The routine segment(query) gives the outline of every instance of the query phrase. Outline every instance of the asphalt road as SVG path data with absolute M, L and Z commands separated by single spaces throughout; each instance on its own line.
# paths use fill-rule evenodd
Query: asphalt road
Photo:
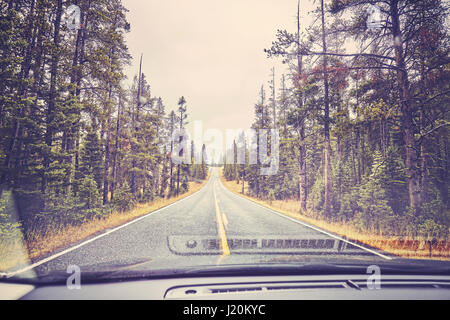
M 310 226 L 302 224 L 235 194 L 226 189 L 219 179 L 218 170 L 213 168 L 210 179 L 200 191 L 165 208 L 161 209 L 117 229 L 108 230 L 106 235 L 92 238 L 54 256 L 36 262 L 32 271 L 42 275 L 54 271 L 65 271 L 69 265 L 75 265 L 92 270 L 93 266 L 100 271 L 105 267 L 135 265 L 147 269 L 158 269 L 190 266 L 228 264 L 248 264 L 268 262 L 337 262 L 347 259 L 369 262 L 387 261 L 390 257 L 381 252 L 350 243 L 337 237 Z

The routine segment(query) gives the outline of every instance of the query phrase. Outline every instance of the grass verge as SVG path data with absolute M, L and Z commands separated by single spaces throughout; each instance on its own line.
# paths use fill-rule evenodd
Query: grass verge
M 443 260 L 450 261 L 450 241 L 439 241 L 433 245 L 431 252 L 428 242 L 424 239 L 401 237 L 386 237 L 379 233 L 368 230 L 360 231 L 350 224 L 329 222 L 312 217 L 314 213 L 299 214 L 300 203 L 296 200 L 281 200 L 269 201 L 259 199 L 248 195 L 248 188 L 246 184 L 242 194 L 242 184 L 239 184 L 234 181 L 227 181 L 220 170 L 220 178 L 225 187 L 229 190 L 252 201 L 290 217 L 295 219 L 315 226 L 327 231 L 354 241 L 358 242 L 394 255 L 412 259 L 424 259 Z
M 105 230 L 117 227 L 182 199 L 198 191 L 205 185 L 209 178 L 209 175 L 204 181 L 198 182 L 189 182 L 189 191 L 176 197 L 158 199 L 152 202 L 144 204 L 137 204 L 132 210 L 124 212 L 114 212 L 104 218 L 91 220 L 75 226 L 69 225 L 57 229 L 53 228 L 42 234 L 38 234 L 30 235 L 26 242 L 21 239 L 17 239 L 7 242 L 0 242 L 0 271 L 6 271 L 21 265 L 27 265 L 31 261 L 35 261 L 50 255 L 55 252 L 59 251 L 76 244 L 93 236 L 100 234 Z

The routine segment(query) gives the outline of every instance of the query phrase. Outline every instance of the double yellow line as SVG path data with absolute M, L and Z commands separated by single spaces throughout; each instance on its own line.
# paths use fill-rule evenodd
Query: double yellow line
M 218 235 L 220 239 L 221 248 L 222 250 L 222 254 L 219 258 L 216 264 L 220 264 L 221 260 L 225 257 L 229 255 L 230 255 L 230 251 L 225 231 L 224 223 L 223 221 L 222 214 L 219 207 L 215 190 L 216 184 L 214 184 L 213 189 L 215 203 L 216 213 L 217 227 L 218 231 Z

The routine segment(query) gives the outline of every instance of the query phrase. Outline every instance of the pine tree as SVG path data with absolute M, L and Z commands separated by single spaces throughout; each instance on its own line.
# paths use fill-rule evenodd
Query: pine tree
M 88 176 L 92 176 L 92 178 L 96 183 L 98 187 L 101 187 L 103 179 L 103 157 L 100 146 L 100 140 L 97 133 L 94 128 L 89 128 L 86 136 L 84 144 L 81 151 L 81 165 L 79 170 L 80 172 L 80 178 L 83 179 Z

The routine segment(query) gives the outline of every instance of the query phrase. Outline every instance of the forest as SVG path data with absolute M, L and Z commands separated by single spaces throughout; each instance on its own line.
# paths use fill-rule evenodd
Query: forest
M 450 4 L 436 0 L 409 1 L 322 0 L 315 2 L 314 23 L 306 28 L 302 27 L 300 4 L 296 13 L 296 28 L 292 30 L 274 30 L 275 40 L 264 49 L 268 58 L 282 60 L 288 71 L 278 76 L 273 68 L 270 79 L 261 79 L 262 84 L 258 100 L 254 106 L 253 129 L 278 128 L 280 137 L 279 166 L 278 174 L 265 176 L 259 173 L 265 163 L 248 164 L 249 144 L 260 145 L 259 134 L 252 142 L 243 134 L 236 138 L 232 148 L 226 151 L 235 159 L 225 164 L 224 175 L 227 180 L 242 183 L 242 191 L 253 197 L 266 200 L 297 200 L 299 213 L 320 219 L 355 226 L 359 231 L 383 235 L 448 241 L 450 221 L 449 182 L 450 151 L 449 138 L 450 71 L 448 21 Z M 380 13 L 378 24 L 370 25 L 368 5 L 376 5 Z M 246 164 L 239 163 L 236 155 L 242 150 L 246 153 Z
M 107 216 L 114 211 L 122 212 L 130 209 L 136 204 L 179 195 L 188 191 L 190 181 L 204 180 L 207 175 L 205 146 L 195 146 L 192 141 L 188 151 L 193 161 L 195 153 L 202 152 L 202 163 L 174 164 L 171 160 L 173 145 L 170 141 L 174 130 L 184 130 L 188 119 L 187 99 L 181 97 L 177 105 L 171 108 L 177 111 L 167 112 L 163 100 L 152 92 L 148 79 L 141 69 L 143 57 L 131 85 L 126 82 L 125 69 L 132 60 L 124 38 L 131 27 L 126 18 L 127 10 L 120 0 L 86 0 L 72 1 L 81 8 L 80 27 L 70 29 L 65 19 L 66 0 L 0 0 L 0 234 L 4 240 L 11 236 L 17 226 L 21 227 L 25 235 L 44 232 L 62 225 L 79 225 L 87 221 Z M 12 225 L 9 215 L 18 211 L 18 221 Z

